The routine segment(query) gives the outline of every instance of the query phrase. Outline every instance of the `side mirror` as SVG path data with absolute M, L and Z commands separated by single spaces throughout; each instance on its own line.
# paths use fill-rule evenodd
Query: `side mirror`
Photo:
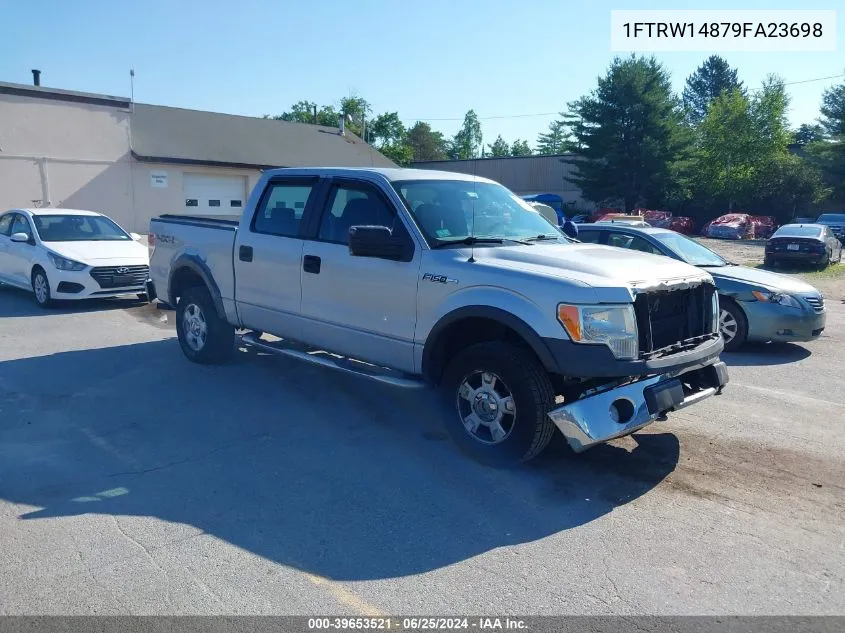
M 27 233 L 21 232 L 11 234 L 10 239 L 12 242 L 23 243 L 27 243 L 31 241 L 31 237 Z
M 394 236 L 392 231 L 387 226 L 352 226 L 349 231 L 349 248 L 351 256 L 369 257 L 400 261 L 408 261 L 408 248 L 404 241 Z
M 136 233 L 132 232 L 128 235 L 135 241 L 140 241 L 142 238 L 142 236 Z

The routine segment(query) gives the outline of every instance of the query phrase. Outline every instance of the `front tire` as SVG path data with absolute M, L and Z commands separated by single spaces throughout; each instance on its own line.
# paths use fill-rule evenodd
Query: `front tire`
M 183 352 L 188 359 L 199 364 L 219 364 L 229 360 L 234 352 L 235 328 L 219 317 L 213 301 L 206 287 L 191 287 L 186 290 L 177 303 L 176 314 L 176 327 L 178 339 Z
M 746 341 L 748 333 L 748 329 L 747 320 L 744 313 L 733 301 L 726 299 L 720 299 L 720 306 L 719 330 L 724 342 L 724 351 L 729 352 L 734 351 L 743 345 Z
M 555 394 L 547 372 L 533 355 L 522 347 L 498 341 L 492 341 L 471 346 L 459 352 L 449 363 L 444 372 L 440 387 L 445 427 L 452 439 L 463 452 L 482 464 L 502 468 L 516 466 L 538 456 L 549 443 L 556 427 L 547 415 L 554 405 Z
M 44 309 L 48 309 L 54 306 L 55 302 L 52 298 L 49 282 L 45 271 L 41 267 L 37 267 L 32 271 L 31 283 L 37 305 Z

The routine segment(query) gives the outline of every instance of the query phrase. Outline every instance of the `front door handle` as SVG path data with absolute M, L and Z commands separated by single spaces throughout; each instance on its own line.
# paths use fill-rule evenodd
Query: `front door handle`
M 319 256 L 309 255 L 305 255 L 303 263 L 303 270 L 308 273 L 319 274 L 321 269 L 321 259 Z
M 241 245 L 239 248 L 239 260 L 246 262 L 253 262 L 253 248 L 250 246 Z

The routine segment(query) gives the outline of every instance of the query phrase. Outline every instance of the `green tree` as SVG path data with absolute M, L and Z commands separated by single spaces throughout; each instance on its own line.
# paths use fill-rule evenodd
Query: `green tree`
M 324 106 L 317 109 L 317 120 L 314 119 L 314 111 L 317 106 L 314 102 L 303 100 L 292 105 L 290 109 L 280 115 L 265 115 L 264 118 L 293 122 L 311 124 L 315 123 L 323 126 L 334 127 L 338 127 L 339 113 L 331 106 Z
M 771 215 L 776 217 L 779 223 L 785 223 L 797 215 L 809 213 L 812 206 L 824 200 L 830 193 L 830 189 L 825 186 L 820 171 L 810 162 L 794 155 L 787 154 L 772 158 L 758 166 L 755 174 L 753 194 L 746 207 L 748 211 L 762 215 Z
M 820 122 L 827 138 L 808 144 L 806 149 L 811 161 L 821 170 L 825 183 L 830 189 L 834 200 L 839 204 L 845 204 L 845 82 L 827 89 L 823 92 Z
M 787 112 L 790 100 L 783 84 L 783 80 L 775 75 L 769 75 L 764 81 L 761 89 L 755 93 L 750 102 L 750 113 L 759 145 L 757 150 L 767 156 L 774 154 L 785 154 L 792 136 L 789 130 Z
M 487 146 L 489 150 L 489 155 L 493 157 L 505 157 L 510 156 L 510 147 L 500 134 L 496 139 L 493 144 L 488 144 Z
M 568 138 L 568 128 L 566 122 L 561 120 L 555 120 L 550 124 L 547 132 L 539 134 L 537 140 L 536 151 L 538 155 L 552 155 L 562 153 Z
M 826 89 L 823 93 L 822 103 L 820 109 L 822 115 L 820 122 L 828 136 L 835 137 L 845 137 L 845 82 L 836 86 Z
M 799 145 L 804 146 L 815 141 L 822 140 L 825 136 L 824 128 L 817 124 L 802 124 L 795 132 L 793 141 Z
M 418 121 L 408 130 L 407 137 L 407 143 L 410 148 L 413 161 L 429 161 L 444 160 L 448 158 L 447 153 L 447 144 L 442 133 L 437 131 L 433 131 L 428 123 Z
M 693 163 L 693 194 L 696 199 L 710 202 L 715 213 L 725 208 L 733 209 L 734 205 L 744 203 L 750 196 L 754 186 L 755 167 L 760 161 L 758 149 L 760 141 L 756 133 L 749 100 L 738 88 L 718 95 L 711 104 L 706 115 L 697 128 L 698 137 L 696 151 Z
M 737 70 L 731 68 L 725 59 L 717 55 L 712 55 L 699 66 L 695 72 L 688 77 L 683 92 L 683 104 L 689 120 L 694 124 L 700 123 L 706 115 L 709 105 L 723 92 L 739 89 L 744 94 L 742 82 L 738 80 Z
M 529 156 L 533 154 L 532 150 L 527 141 L 527 140 L 516 139 L 512 144 L 510 150 L 510 156 Z
M 340 99 L 339 113 L 345 117 L 345 126 L 349 131 L 362 138 L 365 131 L 363 128 L 366 124 L 366 120 L 370 118 L 371 108 L 369 102 L 362 98 L 355 96 L 351 96 Z
M 570 115 L 580 123 L 574 131 L 578 172 L 574 179 L 588 198 L 599 201 L 611 198 L 621 199 L 627 211 L 640 204 L 658 205 L 666 199 L 674 176 L 673 164 L 688 141 L 682 129 L 682 114 L 677 99 L 672 95 L 669 73 L 653 58 L 632 56 L 624 59 L 616 58 L 593 92 L 570 104 Z
M 413 151 L 409 145 L 407 132 L 397 112 L 379 114 L 368 126 L 367 136 L 381 153 L 398 164 L 403 165 L 409 164 L 413 158 Z
M 474 110 L 469 110 L 466 114 L 461 128 L 455 135 L 450 143 L 449 154 L 452 159 L 469 159 L 478 157 L 482 147 L 482 135 L 480 122 L 477 115 Z

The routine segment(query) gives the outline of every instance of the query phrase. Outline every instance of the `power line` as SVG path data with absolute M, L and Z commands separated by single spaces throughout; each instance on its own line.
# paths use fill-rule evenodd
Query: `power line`
M 478 117 L 479 120 L 492 120 L 505 119 L 528 118 L 550 116 L 557 116 L 562 113 L 556 111 L 554 112 L 532 113 L 528 113 L 508 115 L 498 115 L 482 117 Z M 803 84 L 845 77 L 845 73 L 831 76 L 781 83 L 776 85 L 785 86 Z M 464 116 L 459 117 L 435 118 L 404 117 L 400 117 L 406 121 L 437 122 L 452 121 L 464 121 Z M 749 89 L 748 92 L 757 92 L 763 89 L 761 88 Z

